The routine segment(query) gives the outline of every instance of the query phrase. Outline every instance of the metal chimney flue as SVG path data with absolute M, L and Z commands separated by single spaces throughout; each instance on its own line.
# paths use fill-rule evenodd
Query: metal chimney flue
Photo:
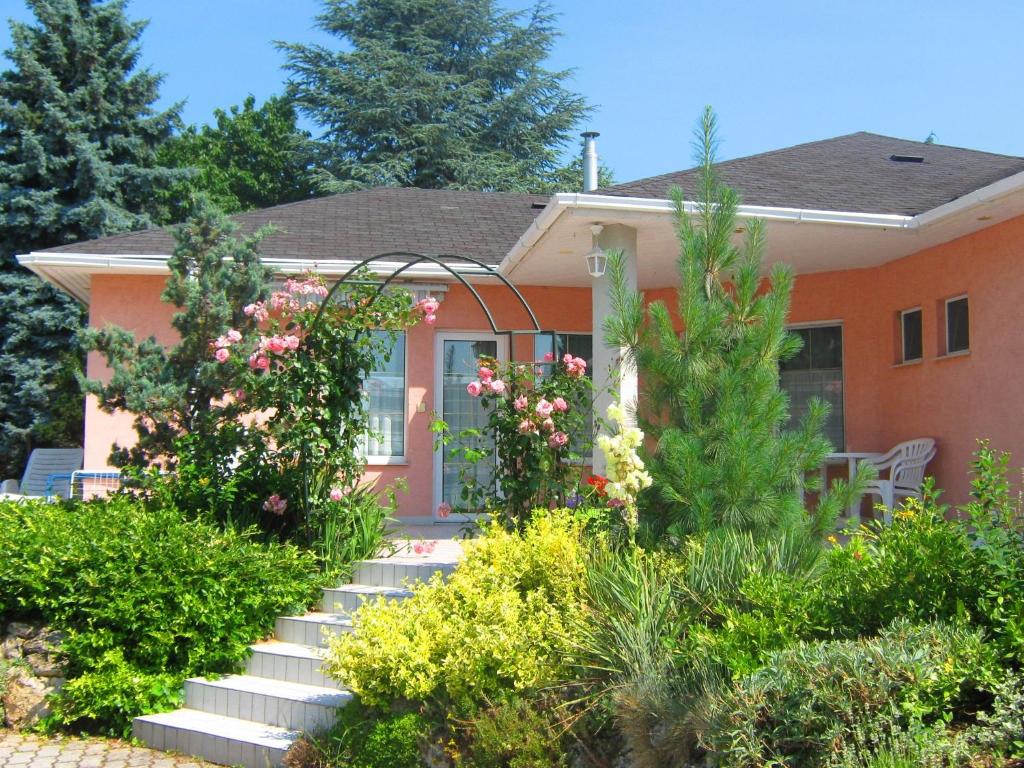
M 594 131 L 588 131 L 581 134 L 584 140 L 583 155 L 583 192 L 587 193 L 595 190 L 599 187 L 598 174 L 598 156 L 596 143 L 596 139 L 600 134 Z

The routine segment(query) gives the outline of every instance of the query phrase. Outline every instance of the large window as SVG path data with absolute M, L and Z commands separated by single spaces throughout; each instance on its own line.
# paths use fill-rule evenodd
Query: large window
M 798 423 L 806 413 L 813 398 L 819 398 L 832 406 L 825 427 L 825 434 L 837 451 L 842 451 L 845 446 L 844 432 L 842 326 L 832 325 L 791 329 L 803 340 L 803 346 L 796 356 L 780 365 L 781 387 L 789 394 L 791 425 Z
M 364 451 L 367 459 L 405 457 L 405 384 L 406 338 L 404 332 L 397 332 L 388 360 L 380 359 L 363 384 L 367 407 L 369 431 L 364 440 Z M 390 335 L 384 331 L 376 331 L 376 333 L 387 339 Z
M 568 333 L 538 334 L 535 343 L 535 358 L 542 361 L 545 355 L 551 355 L 555 361 L 561 360 L 566 353 L 584 359 L 587 364 L 587 376 L 593 379 L 593 343 L 591 334 Z M 572 435 L 572 448 L 575 452 L 585 456 L 590 455 L 593 441 L 593 405 L 589 401 L 578 405 L 586 410 L 586 417 L 582 435 Z

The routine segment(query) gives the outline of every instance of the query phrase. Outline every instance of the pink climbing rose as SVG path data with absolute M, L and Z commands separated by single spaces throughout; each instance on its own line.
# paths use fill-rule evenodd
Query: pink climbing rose
M 441 519 L 446 519 L 450 515 L 452 510 L 451 505 L 446 502 L 442 502 L 438 507 L 436 511 L 437 517 Z
M 226 335 L 227 339 L 232 343 L 239 343 L 242 339 L 242 334 L 235 329 L 229 329 Z
M 230 358 L 230 353 L 228 349 L 224 347 L 220 347 L 222 348 L 217 349 L 214 356 L 218 363 L 224 363 Z
M 505 382 L 499 379 L 496 379 L 490 382 L 490 391 L 497 395 L 502 395 L 506 391 L 506 387 Z
M 548 439 L 548 443 L 551 448 L 555 449 L 563 447 L 568 443 L 568 437 L 566 433 L 559 431 L 552 434 Z
M 542 418 L 546 418 L 550 416 L 554 407 L 551 402 L 542 397 L 538 402 L 535 409 L 537 415 Z
M 330 489 L 329 496 L 330 500 L 334 502 L 339 502 L 343 499 L 344 495 L 342 489 L 338 487 L 333 487 Z
M 516 411 L 520 411 L 525 410 L 528 405 L 528 400 L 525 395 L 521 394 L 513 400 L 513 405 Z
M 541 425 L 544 431 L 548 432 L 552 432 L 555 426 L 553 421 L 550 417 L 545 419 L 544 419 Z
M 482 386 L 480 382 L 476 381 L 472 381 L 467 385 L 466 389 L 469 395 L 475 397 L 479 397 L 482 391 Z
M 554 355 L 552 352 L 548 352 L 544 354 L 543 358 L 544 362 L 553 362 L 554 360 Z
M 264 502 L 263 509 L 277 516 L 282 516 L 287 508 L 288 502 L 277 494 L 273 494 Z
M 528 434 L 537 430 L 533 422 L 528 419 L 523 419 L 518 426 L 518 431 L 522 434 Z
M 489 381 L 493 378 L 494 374 L 493 370 L 486 366 L 481 366 L 478 371 L 478 376 L 481 380 L 485 382 Z
M 561 412 L 565 412 L 569 410 L 569 406 L 565 399 L 559 396 L 554 399 L 552 404 L 555 411 Z

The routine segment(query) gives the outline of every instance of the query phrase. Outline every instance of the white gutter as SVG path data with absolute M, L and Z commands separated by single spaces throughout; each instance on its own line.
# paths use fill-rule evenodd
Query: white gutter
M 1005 178 L 928 211 L 921 213 L 914 217 L 914 226 L 918 228 L 926 227 L 963 212 L 995 201 L 1010 194 L 1024 190 L 1024 171 Z

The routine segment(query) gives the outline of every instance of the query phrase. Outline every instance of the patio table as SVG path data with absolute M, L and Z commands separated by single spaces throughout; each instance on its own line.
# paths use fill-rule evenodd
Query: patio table
M 826 488 L 827 474 L 827 467 L 847 463 L 848 481 L 852 483 L 857 474 L 860 461 L 881 456 L 881 452 L 835 452 L 827 455 L 821 471 L 822 475 L 822 487 Z M 860 496 L 847 507 L 847 517 L 859 515 L 861 498 Z

